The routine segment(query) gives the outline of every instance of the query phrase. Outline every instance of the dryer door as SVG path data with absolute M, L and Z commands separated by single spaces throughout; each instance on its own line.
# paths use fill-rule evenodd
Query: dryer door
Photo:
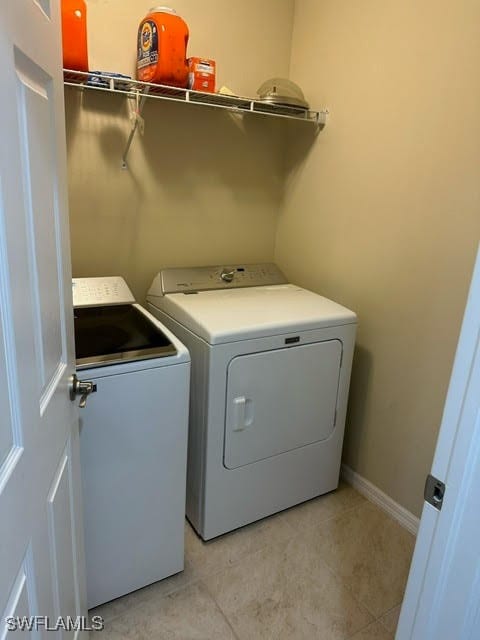
M 328 438 L 334 429 L 337 397 L 343 343 L 337 339 L 323 342 L 235 357 L 228 366 L 224 464 L 226 468 L 232 469 L 246 465 Z

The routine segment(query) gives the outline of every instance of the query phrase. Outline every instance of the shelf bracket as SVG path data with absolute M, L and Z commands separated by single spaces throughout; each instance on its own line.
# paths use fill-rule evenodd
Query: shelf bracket
M 141 95 L 141 97 L 139 100 L 140 92 L 137 92 L 135 96 L 136 100 L 135 117 L 126 145 L 122 158 L 122 169 L 124 170 L 128 169 L 127 161 L 127 157 L 134 137 L 138 128 L 139 122 L 141 118 L 146 99 L 147 99 L 150 87 L 145 87 Z
M 330 112 L 327 107 L 317 113 L 317 118 L 316 122 L 318 131 L 319 132 L 323 130 L 326 124 L 328 116 Z

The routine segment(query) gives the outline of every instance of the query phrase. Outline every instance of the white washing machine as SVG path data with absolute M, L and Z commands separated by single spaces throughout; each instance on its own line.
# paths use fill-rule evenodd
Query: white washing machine
M 228 266 L 163 270 L 155 277 L 147 297 L 149 310 L 188 346 L 192 360 L 188 465 L 187 476 L 187 516 L 199 534 L 207 540 L 334 489 L 338 484 L 347 400 L 356 327 L 356 314 L 319 295 L 289 283 L 274 264 Z
M 87 403 L 80 412 L 80 436 L 84 515 L 88 607 L 91 608 L 183 570 L 184 566 L 184 527 L 190 360 L 187 348 L 153 316 L 136 303 L 123 278 L 109 277 L 73 279 L 74 321 L 78 378 L 91 383 L 82 388 L 87 392 L 96 386 L 96 392 L 82 398 L 81 404 Z

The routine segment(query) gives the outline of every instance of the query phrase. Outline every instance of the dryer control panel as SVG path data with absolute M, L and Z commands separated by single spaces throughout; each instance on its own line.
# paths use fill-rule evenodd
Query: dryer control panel
M 154 291 L 150 290 L 149 295 L 162 295 L 181 292 L 190 293 L 201 291 L 287 284 L 287 280 L 278 267 L 272 263 L 264 263 L 260 264 L 227 265 L 187 268 L 175 268 L 162 270 L 153 284 L 160 285 L 161 291 Z
M 135 303 L 134 297 L 124 279 L 119 276 L 110 277 L 72 278 L 73 304 L 74 308 L 99 306 L 129 304 Z

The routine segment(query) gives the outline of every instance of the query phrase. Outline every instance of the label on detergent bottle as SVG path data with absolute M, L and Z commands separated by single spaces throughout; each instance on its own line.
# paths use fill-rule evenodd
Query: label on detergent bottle
M 138 36 L 138 49 L 137 68 L 140 72 L 143 80 L 147 81 L 154 76 L 156 67 L 158 60 L 158 33 L 156 23 L 150 20 L 146 20 L 139 31 Z M 147 67 L 154 67 L 151 69 L 147 69 Z

